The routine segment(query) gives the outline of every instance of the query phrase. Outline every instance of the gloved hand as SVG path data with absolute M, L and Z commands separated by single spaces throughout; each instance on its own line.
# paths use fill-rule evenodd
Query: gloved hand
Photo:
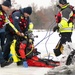
M 53 32 L 56 32 L 54 31 L 59 30 L 59 28 L 60 27 L 56 26 L 53 28 Z
M 24 34 L 19 32 L 15 33 L 20 36 L 24 36 Z
M 27 61 L 23 61 L 23 65 L 24 67 L 28 67 Z
M 18 34 L 16 35 L 21 36 L 21 33 L 19 31 L 15 33 Z

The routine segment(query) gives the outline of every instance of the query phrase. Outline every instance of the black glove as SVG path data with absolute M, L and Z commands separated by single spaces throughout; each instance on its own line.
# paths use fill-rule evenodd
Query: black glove
M 59 32 L 59 27 L 57 26 L 56 25 L 53 29 L 53 31 L 54 33 L 57 29 Z

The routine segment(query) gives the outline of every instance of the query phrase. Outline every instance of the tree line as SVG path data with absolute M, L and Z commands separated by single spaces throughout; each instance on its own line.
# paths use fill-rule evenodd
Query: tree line
M 42 7 L 38 10 L 36 9 L 38 9 L 37 5 L 33 4 L 32 3 L 33 12 L 31 16 L 31 19 L 34 25 L 34 29 L 48 29 L 46 30 L 50 29 L 54 29 L 52 28 L 56 25 L 55 16 L 59 11 L 59 10 L 56 5 L 50 6 L 48 8 L 44 8 Z M 74 20 L 74 22 L 75 22 L 75 21 Z

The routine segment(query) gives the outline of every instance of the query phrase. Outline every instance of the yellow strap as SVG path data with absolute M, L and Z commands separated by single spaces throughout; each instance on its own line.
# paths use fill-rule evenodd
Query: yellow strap
M 15 46 L 17 40 L 15 39 L 14 39 L 10 47 L 10 52 L 12 55 L 13 61 L 16 62 L 20 61 L 20 60 L 17 56 L 15 49 L 16 44 Z
M 16 33 L 18 32 L 18 31 L 12 23 L 9 23 L 9 25 L 13 28 Z
M 61 8 L 63 9 L 69 6 L 69 4 L 68 4 L 64 6 Z
M 7 19 L 4 21 L 7 23 L 9 23 L 10 27 L 12 27 L 17 34 L 18 31 L 12 23 Z

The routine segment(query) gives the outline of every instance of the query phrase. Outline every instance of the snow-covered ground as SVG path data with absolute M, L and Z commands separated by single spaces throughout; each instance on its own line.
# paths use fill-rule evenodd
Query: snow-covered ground
M 56 46 L 60 38 L 59 36 L 59 33 L 57 32 L 48 31 L 48 32 L 44 30 L 42 30 L 41 33 L 40 30 L 38 32 L 34 31 L 34 35 L 38 35 L 38 38 L 35 38 L 35 42 L 34 43 L 39 52 L 40 51 L 41 52 L 41 58 L 44 58 L 45 57 L 48 58 L 48 57 L 45 56 L 48 56 L 48 54 L 50 54 L 50 57 L 52 59 L 60 61 L 60 57 L 62 57 L 60 56 L 60 57 L 58 57 L 58 59 L 54 56 L 53 50 Z M 75 44 L 75 31 L 73 32 L 73 34 L 72 34 L 72 43 L 73 43 L 73 46 Z M 46 36 L 46 37 L 49 36 L 49 38 L 46 38 L 45 40 L 42 41 L 42 42 L 40 42 Z M 49 36 L 50 35 L 50 36 Z M 40 42 L 40 43 L 39 42 Z M 38 43 L 39 43 L 39 44 Z M 38 44 L 38 45 L 37 45 Z M 37 45 L 37 46 L 36 45 Z
M 54 59 L 59 60 L 57 59 L 56 58 L 53 53 L 53 50 L 55 47 L 60 38 L 58 33 L 56 32 L 53 33 L 52 31 L 49 31 L 47 35 L 47 31 L 43 30 L 42 31 L 38 30 L 38 31 L 35 30 L 33 34 L 34 34 L 34 36 L 38 35 L 38 38 L 33 39 L 35 40 L 34 44 L 38 50 L 39 51 L 41 52 L 41 55 L 38 56 L 42 58 L 46 57 L 46 59 L 48 55 L 50 52 L 50 56 L 52 56 L 49 58 Z M 35 67 L 31 67 L 25 68 L 21 66 L 22 67 L 17 67 L 15 63 L 14 63 L 9 66 L 2 68 L 0 68 L 0 75 L 44 75 L 51 69 L 47 68 Z M 75 30 L 72 36 L 72 40 L 74 44 L 75 43 Z M 46 38 L 50 33 L 50 35 L 49 39 L 47 38 L 41 42 L 40 42 L 46 35 Z
M 51 32 L 50 31 L 47 32 L 47 31 L 44 30 L 40 32 L 40 31 L 36 32 L 34 31 L 34 36 L 38 35 L 38 38 L 35 38 L 35 41 L 34 44 L 37 49 L 37 50 L 41 52 L 41 55 L 40 56 L 41 58 L 43 58 L 49 55 L 48 54 L 50 54 L 51 56 L 54 56 L 54 54 L 53 54 L 53 50 L 55 47 L 60 38 L 57 32 L 53 33 L 52 31 Z M 46 37 L 49 36 L 49 38 L 44 39 Z M 50 35 L 50 36 L 49 35 Z M 43 39 L 44 39 L 44 40 Z

